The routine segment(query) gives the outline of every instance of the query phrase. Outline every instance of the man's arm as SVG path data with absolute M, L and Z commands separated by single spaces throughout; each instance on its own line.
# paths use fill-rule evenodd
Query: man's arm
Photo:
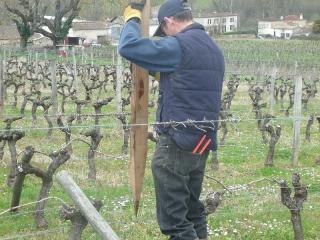
M 120 37 L 119 46 L 119 52 L 123 57 L 136 64 L 148 70 L 158 72 L 171 72 L 177 70 L 180 64 L 181 60 L 181 49 L 180 45 L 178 41 L 175 37 L 165 37 L 157 40 L 153 40 L 148 38 L 143 38 L 141 35 L 140 25 L 136 20 L 132 19 L 126 23 L 123 29 Z

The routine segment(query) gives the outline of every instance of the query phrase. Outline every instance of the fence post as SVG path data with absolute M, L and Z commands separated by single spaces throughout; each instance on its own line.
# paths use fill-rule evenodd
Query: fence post
M 82 45 L 81 50 L 81 62 L 83 65 L 84 61 L 84 48 Z
M 1 58 L 0 61 L 0 119 L 2 119 L 4 111 L 4 97 L 3 93 L 4 87 L 3 89 L 4 77 L 3 79 L 4 73 L 4 62 Z
M 7 77 L 7 64 L 6 66 L 7 60 L 7 53 L 5 48 L 4 51 L 3 61 L 2 72 L 3 85 Z M 2 87 L 3 100 L 4 99 L 8 98 L 7 97 L 7 93 L 4 88 L 4 84 Z
M 90 50 L 91 50 L 90 54 L 91 52 L 91 66 L 93 66 L 93 59 L 94 55 L 93 51 L 93 47 L 91 46 Z
M 50 70 L 52 78 L 51 81 L 51 87 L 52 93 L 51 97 L 53 109 L 53 116 L 57 116 L 56 115 L 58 111 L 57 93 L 57 89 L 56 74 L 56 62 L 54 61 L 50 61 Z
M 38 79 L 39 71 L 39 67 L 38 64 L 39 66 L 38 57 L 38 52 L 36 52 L 35 57 L 35 77 L 37 81 Z
M 32 56 L 31 50 L 28 50 L 28 62 L 32 62 L 32 57 L 31 54 Z
M 275 97 L 275 82 L 277 71 L 278 71 L 276 66 L 274 66 L 272 71 L 271 78 L 270 95 L 270 114 L 273 115 L 274 113 Z
M 75 48 L 74 46 L 72 50 L 73 60 L 73 67 L 74 81 L 74 85 L 76 86 L 74 86 L 78 94 L 79 94 L 78 87 L 77 71 L 77 66 L 76 57 Z
M 56 178 L 58 182 L 70 196 L 83 215 L 88 221 L 99 235 L 105 240 L 119 240 L 119 238 L 106 221 L 102 217 L 86 196 L 80 188 L 68 174 L 66 171 L 61 171 L 57 174 Z
M 301 75 L 297 76 L 295 75 L 295 87 L 294 106 L 293 127 L 293 132 L 292 153 L 292 164 L 295 166 L 299 165 L 298 164 L 299 151 L 301 123 L 301 109 L 302 101 L 301 103 L 302 97 L 302 77 Z M 297 62 L 296 64 L 296 68 L 295 72 L 296 74 L 297 72 Z
M 122 77 L 123 72 L 122 63 L 122 59 L 120 55 L 121 54 L 117 54 L 117 61 L 116 74 L 117 78 L 116 87 L 116 91 L 117 109 L 118 113 L 121 113 L 123 111 L 122 106 L 122 91 L 121 93 L 122 88 L 123 76 Z

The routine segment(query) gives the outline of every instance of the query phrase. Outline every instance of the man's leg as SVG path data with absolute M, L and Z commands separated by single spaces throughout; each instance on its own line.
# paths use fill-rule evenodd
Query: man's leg
M 203 177 L 204 179 L 205 166 L 208 155 L 208 152 L 204 152 L 199 160 L 200 162 L 199 168 L 190 173 L 190 186 L 189 184 L 190 192 L 190 200 L 188 205 L 189 211 L 187 217 L 194 225 L 194 228 L 196 232 L 199 239 L 206 239 L 207 237 L 207 225 L 204 206 L 200 200 L 199 199 L 201 193 L 202 187 Z
M 188 209 L 188 204 L 190 197 L 190 191 L 188 185 L 190 179 L 188 174 L 184 174 L 185 170 L 189 170 L 187 165 L 181 166 L 182 159 L 179 149 L 173 142 L 169 136 L 165 135 L 161 135 L 157 145 L 152 164 L 152 169 L 154 180 L 156 196 L 157 214 L 158 223 L 162 232 L 173 240 L 193 240 L 197 239 L 197 235 L 194 229 L 193 223 L 187 219 Z M 188 164 L 188 158 L 186 163 L 184 164 Z

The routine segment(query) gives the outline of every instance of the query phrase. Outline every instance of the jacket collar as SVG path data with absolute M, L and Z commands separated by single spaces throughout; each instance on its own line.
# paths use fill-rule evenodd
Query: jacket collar
M 205 30 L 204 26 L 198 23 L 194 22 L 188 26 L 181 31 L 180 32 L 180 33 L 184 33 L 192 29 L 199 29 L 205 31 Z

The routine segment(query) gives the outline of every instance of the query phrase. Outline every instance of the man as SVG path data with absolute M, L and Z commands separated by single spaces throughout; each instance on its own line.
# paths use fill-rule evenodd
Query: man
M 160 72 L 160 84 L 157 115 L 157 122 L 164 123 L 172 122 L 176 124 L 158 124 L 157 129 L 159 137 L 152 164 L 152 170 L 155 188 L 158 223 L 163 234 L 167 235 L 173 240 L 186 240 L 207 239 L 207 224 L 203 205 L 199 200 L 209 150 L 216 150 L 217 144 L 216 140 L 217 124 L 220 108 L 221 94 L 224 75 L 224 60 L 222 52 L 206 33 L 203 26 L 193 21 L 190 5 L 184 0 L 168 0 L 160 7 L 158 15 L 159 27 L 154 35 L 163 37 L 155 39 L 142 38 L 139 26 L 143 4 L 132 4 L 127 7 L 124 14 L 126 23 L 121 34 L 119 46 L 119 53 L 128 60 L 150 71 Z

